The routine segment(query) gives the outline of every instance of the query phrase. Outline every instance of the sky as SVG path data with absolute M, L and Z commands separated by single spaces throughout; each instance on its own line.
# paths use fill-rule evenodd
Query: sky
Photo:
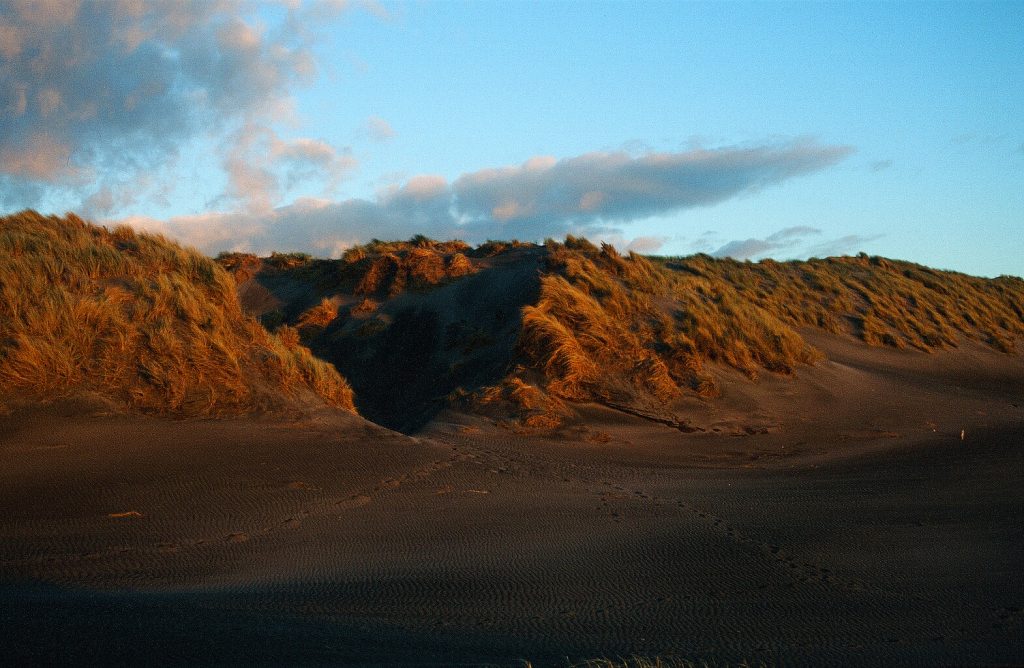
M 208 253 L 298 251 L 334 258 L 354 243 L 424 234 L 436 238 L 541 240 L 575 234 L 646 254 L 791 259 L 866 252 L 984 276 L 1024 275 L 1024 9 L 1024 3 L 524 2 L 260 2 L 158 0 L 0 0 L 0 214 L 31 208 L 56 215 L 69 211 L 108 226 L 123 224 L 165 234 Z

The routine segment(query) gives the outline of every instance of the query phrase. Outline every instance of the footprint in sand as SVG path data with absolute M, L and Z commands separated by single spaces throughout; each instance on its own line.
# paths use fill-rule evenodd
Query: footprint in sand
M 336 507 L 343 509 L 352 509 L 367 505 L 371 502 L 371 497 L 364 494 L 357 494 L 336 503 Z
M 248 541 L 249 537 L 246 533 L 242 532 L 234 532 L 225 537 L 225 542 L 234 543 L 240 543 Z

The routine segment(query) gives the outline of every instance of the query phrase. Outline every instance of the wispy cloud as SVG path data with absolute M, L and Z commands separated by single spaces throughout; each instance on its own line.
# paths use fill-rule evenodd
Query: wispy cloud
M 822 234 L 820 229 L 808 226 L 793 226 L 778 231 L 764 238 L 751 238 L 731 241 L 725 244 L 712 254 L 717 257 L 730 257 L 736 259 L 748 259 L 795 247 L 811 236 L 816 236 Z
M 717 257 L 729 257 L 740 260 L 745 260 L 766 257 L 786 258 L 807 257 L 820 257 L 842 255 L 863 250 L 864 245 L 881 238 L 883 235 L 863 235 L 853 234 L 812 243 L 813 239 L 821 238 L 822 230 L 807 226 L 795 226 L 780 230 L 764 238 L 752 238 L 730 241 L 711 254 Z
M 864 250 L 865 245 L 884 237 L 882 234 L 867 235 L 852 234 L 820 243 L 808 248 L 805 254 L 810 257 L 823 257 L 841 255 L 847 255 Z
M 872 172 L 880 172 L 888 169 L 892 167 L 894 163 L 890 158 L 885 160 L 880 160 L 871 162 L 869 166 Z
M 131 220 L 138 225 L 156 227 L 211 252 L 228 249 L 253 251 L 296 250 L 333 254 L 352 244 L 374 238 L 404 238 L 417 234 L 441 238 L 462 238 L 474 244 L 490 238 L 515 238 L 534 240 L 573 233 L 612 240 L 621 245 L 652 253 L 664 240 L 657 237 L 640 237 L 627 241 L 622 235 L 624 225 L 643 218 L 711 204 L 781 182 L 796 175 L 825 168 L 849 153 L 848 147 L 823 146 L 806 140 L 787 144 L 756 147 L 733 147 L 632 157 L 617 153 L 595 153 L 562 160 L 539 156 L 515 167 L 485 169 L 463 175 L 451 183 L 437 175 L 420 175 L 381 190 L 375 199 L 351 199 L 340 201 L 309 199 L 276 208 L 253 208 L 244 213 L 210 214 L 159 221 Z M 778 249 L 817 231 L 813 228 L 792 226 L 762 241 Z M 244 183 L 244 191 L 259 192 L 265 185 L 257 173 L 254 184 Z
M 229 180 L 228 188 L 220 200 L 242 205 L 247 210 L 253 212 L 267 211 L 280 201 L 284 191 L 302 181 L 308 183 L 315 180 L 323 180 L 325 188 L 330 189 L 346 174 L 355 167 L 357 161 L 346 151 L 341 151 L 322 141 L 306 138 L 284 140 L 268 127 L 250 121 L 227 138 L 224 164 Z
M 387 141 L 395 137 L 396 133 L 390 123 L 384 119 L 376 116 L 370 116 L 365 123 L 365 133 L 372 139 L 379 142 Z

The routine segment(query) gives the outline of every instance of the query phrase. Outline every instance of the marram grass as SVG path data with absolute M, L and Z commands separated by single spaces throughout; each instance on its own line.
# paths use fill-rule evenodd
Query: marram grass
M 286 398 L 312 393 L 339 409 L 354 410 L 351 389 L 332 367 L 312 357 L 295 336 L 270 334 L 241 310 L 232 277 L 210 259 L 158 235 L 140 234 L 124 226 L 110 231 L 69 215 L 65 217 L 44 216 L 28 211 L 0 219 L 0 403 L 15 397 L 46 399 L 88 390 L 145 412 L 197 415 L 240 413 L 280 406 Z

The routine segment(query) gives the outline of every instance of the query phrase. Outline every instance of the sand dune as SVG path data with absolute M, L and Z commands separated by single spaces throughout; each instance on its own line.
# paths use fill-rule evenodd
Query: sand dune
M 722 372 L 720 400 L 682 399 L 672 408 L 700 429 L 689 433 L 594 404 L 581 407 L 584 425 L 555 439 L 521 435 L 476 416 L 445 411 L 413 439 L 350 416 L 324 413 L 299 419 L 170 420 L 98 413 L 80 403 L 39 407 L 0 419 L 0 621 L 4 656 L 14 662 L 299 663 L 375 665 L 565 664 L 567 658 L 657 653 L 718 662 L 885 664 L 1010 664 L 1024 661 L 1024 578 L 1021 574 L 1024 449 L 1024 362 L 976 344 L 933 354 L 869 348 L 852 340 L 809 334 L 832 360 L 802 371 L 797 379 L 770 376 L 755 383 L 738 373 Z
M 1024 664 L 1024 534 L 1021 530 L 1024 421 L 1023 283 L 1015 278 L 979 279 L 868 256 L 793 263 L 742 264 L 703 257 L 651 260 L 573 238 L 543 245 L 430 241 L 372 242 L 333 262 L 298 255 L 222 256 L 220 266 L 164 239 L 29 213 L 2 219 L 0 344 L 0 656 L 9 664 L 160 664 L 555 665 L 602 656 L 671 656 L 717 664 Z

